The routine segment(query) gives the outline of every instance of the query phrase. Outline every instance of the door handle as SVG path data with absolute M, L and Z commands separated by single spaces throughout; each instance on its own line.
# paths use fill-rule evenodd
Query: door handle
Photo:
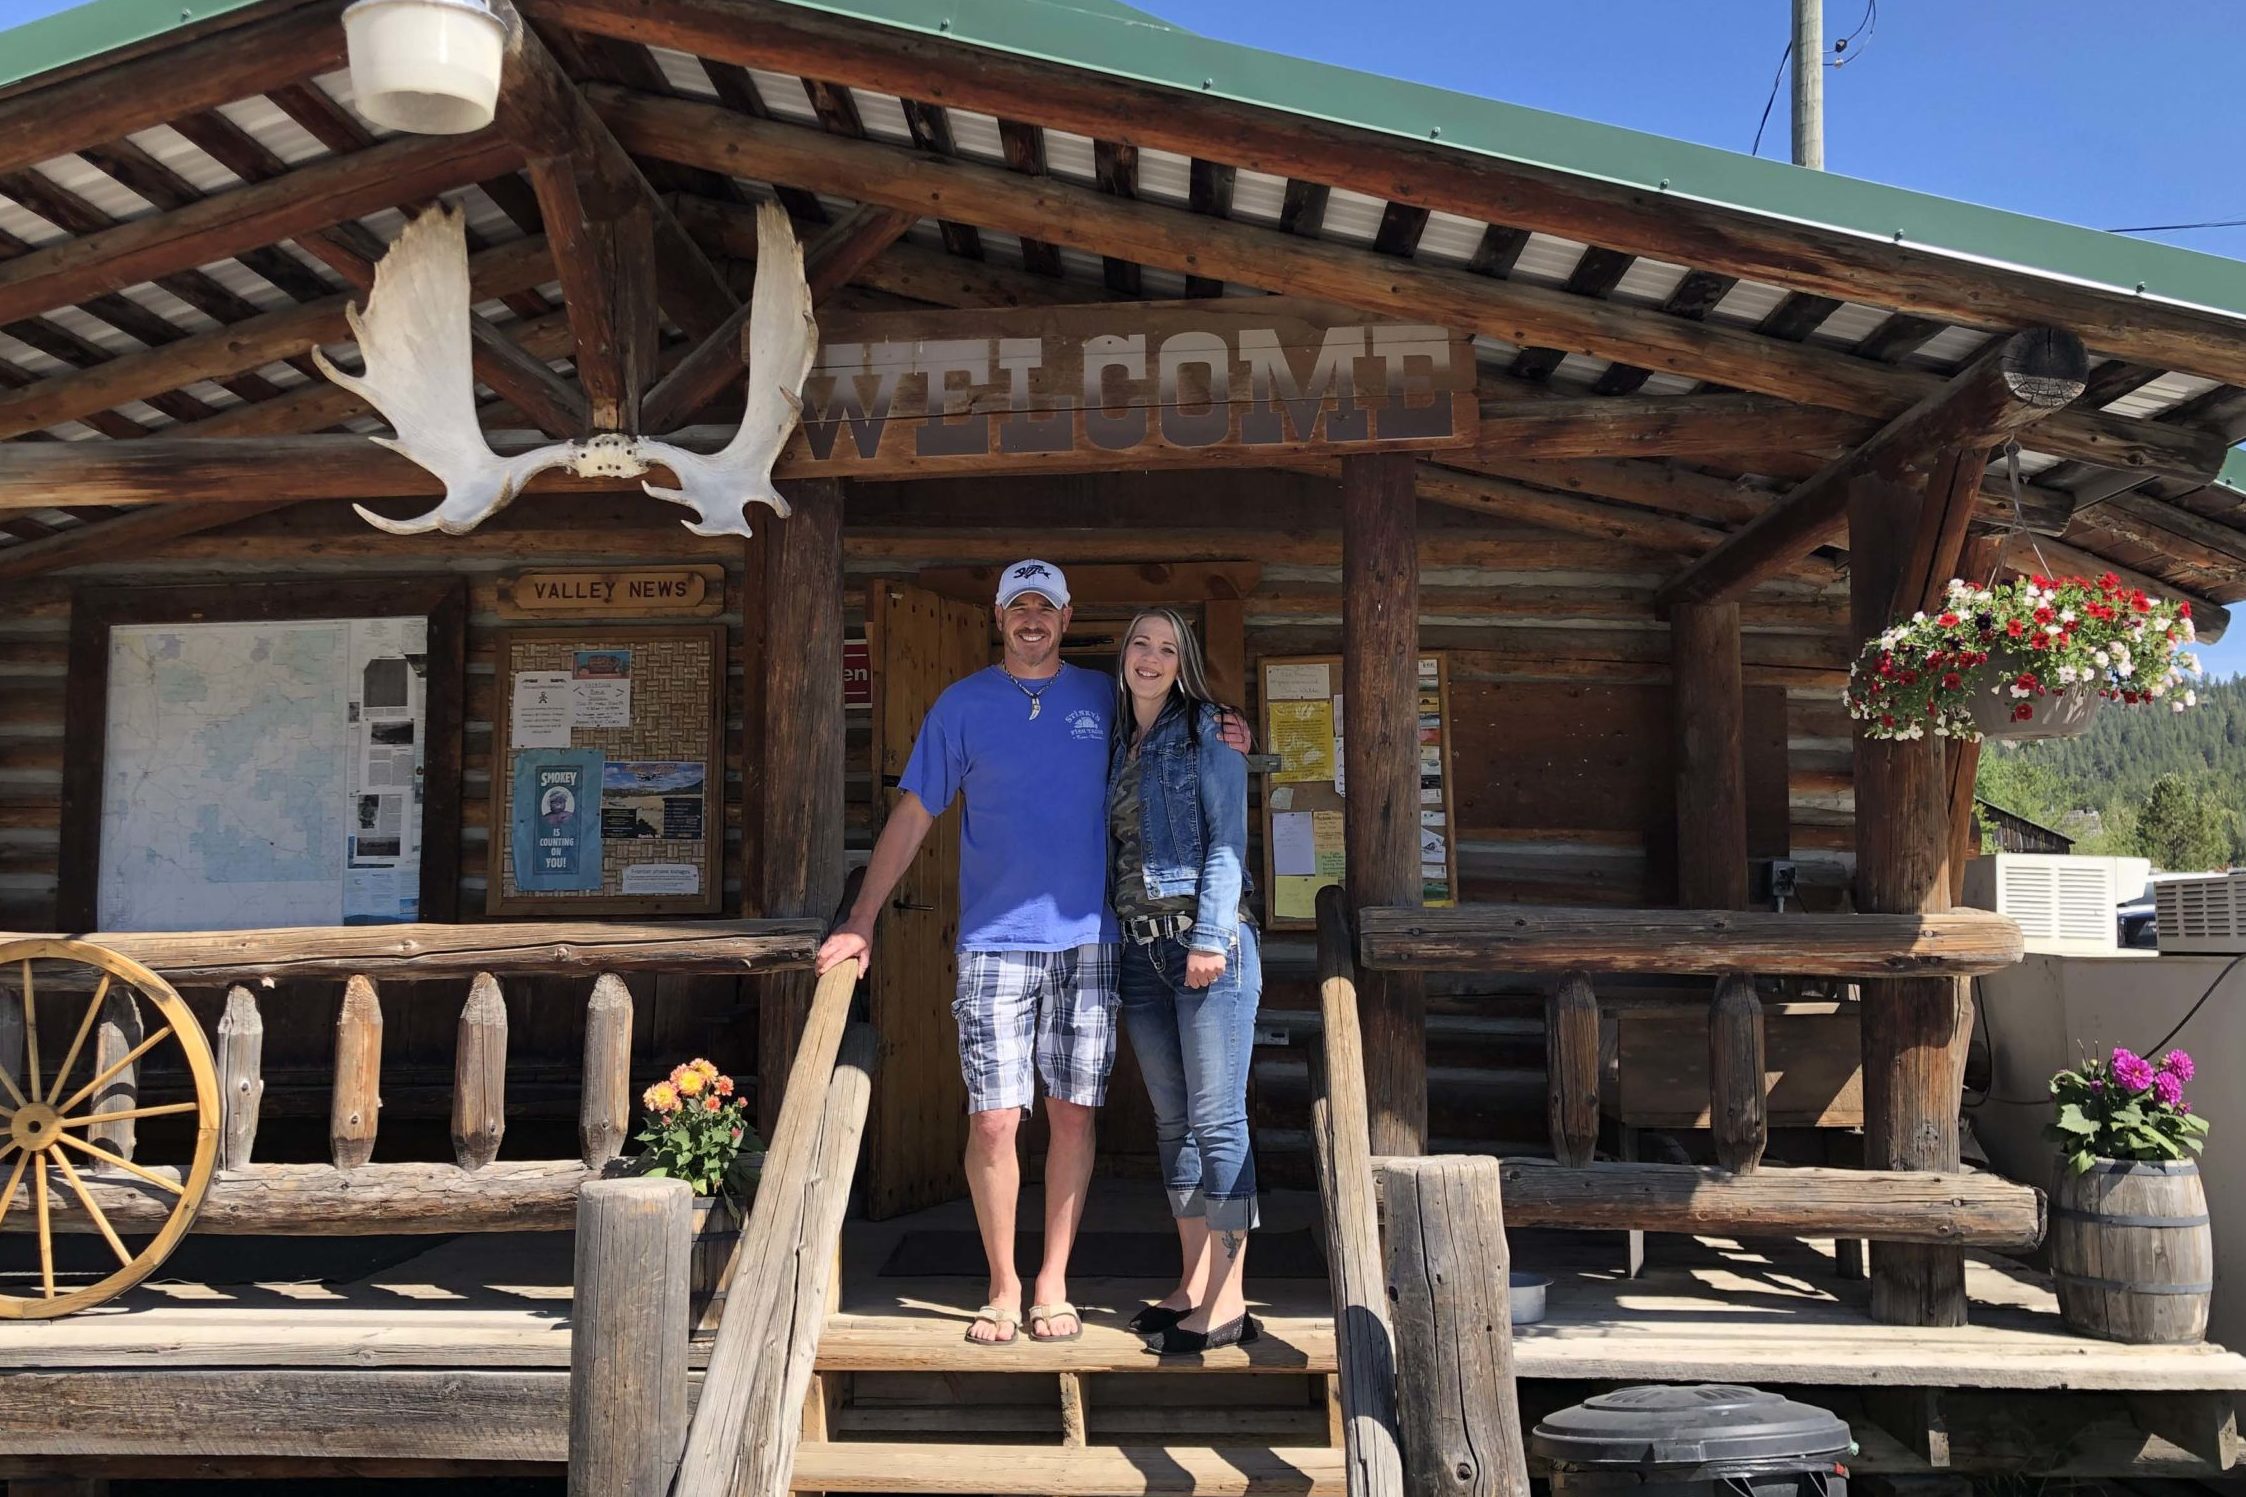
M 917 902 L 898 897 L 891 902 L 891 906 L 894 910 L 903 911 L 934 911 L 937 907 L 932 904 Z

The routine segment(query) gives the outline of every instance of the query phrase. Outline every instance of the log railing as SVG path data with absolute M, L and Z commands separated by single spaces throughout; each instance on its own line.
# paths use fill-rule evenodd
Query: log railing
M 571 1225 L 578 1186 L 602 1173 L 621 1153 L 630 1112 L 632 1000 L 623 973 L 649 972 L 733 975 L 808 967 L 821 929 L 815 920 L 651 924 L 401 925 L 192 933 L 103 933 L 84 938 L 147 965 L 178 987 L 227 987 L 215 1048 L 221 1099 L 220 1164 L 196 1217 L 196 1231 L 221 1234 L 332 1235 L 549 1229 Z M 506 1109 L 508 1026 L 505 980 L 574 973 L 589 980 L 579 1116 L 580 1157 L 571 1160 L 499 1161 Z M 336 1024 L 328 1165 L 254 1163 L 263 1091 L 260 989 L 272 980 L 341 979 L 346 984 Z M 395 981 L 463 983 L 451 1111 L 454 1163 L 373 1163 L 382 1097 L 383 985 Z M 105 1214 L 118 1225 L 159 1223 L 172 1203 L 151 1185 L 107 1173 L 86 1183 Z M 59 1230 L 95 1231 L 92 1220 L 70 1199 L 53 1212 Z M 109 1147 L 131 1160 L 134 1122 L 112 1122 Z M 10 1227 L 30 1220 L 31 1212 L 9 1212 Z
M 1374 907 L 1359 911 L 1358 951 L 1371 969 L 1546 974 L 1556 979 L 1546 998 L 1548 1112 L 1553 1153 L 1562 1166 L 1591 1169 L 1599 1131 L 1600 1014 L 1593 974 L 1651 974 L 1716 978 L 1709 1009 L 1710 1120 L 1715 1152 L 1725 1174 L 1741 1177 L 1757 1169 L 1768 1143 L 1763 1010 L 1751 975 L 1842 977 L 1969 977 L 2018 962 L 2023 952 L 2020 928 L 2003 916 L 1972 910 L 1902 915 L 1789 915 L 1752 911 L 1576 908 L 1517 905 L 1467 905 L 1454 908 Z M 1982 1228 L 1964 1221 L 1926 1221 L 1901 1197 L 1894 1225 L 1863 1234 L 1880 1240 L 1957 1241 Z M 2024 1187 L 2005 1187 L 2022 1194 L 2001 1212 L 2000 1236 L 2041 1224 L 2040 1199 Z M 1672 1214 L 1681 1200 L 1666 1186 L 1646 1190 L 1647 1215 Z M 1818 1183 L 1795 1170 L 1787 1174 L 1796 1195 L 1816 1190 Z M 1757 1211 L 1740 1229 L 1782 1230 Z M 1980 1188 L 1960 1188 L 1953 1212 L 1972 1214 L 1964 1198 Z M 1712 1230 L 1700 1205 L 1700 1225 L 1655 1230 Z M 1511 1219 L 1524 1220 L 1522 1204 L 1508 1199 Z M 1747 1197 L 1732 1190 L 1731 1200 L 1747 1208 Z

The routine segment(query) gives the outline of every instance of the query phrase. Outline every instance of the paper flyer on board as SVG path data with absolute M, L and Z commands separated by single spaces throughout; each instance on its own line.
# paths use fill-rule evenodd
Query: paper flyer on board
M 516 886 L 523 892 L 597 892 L 601 887 L 603 754 L 598 750 L 528 750 L 515 754 L 512 808 L 512 854 Z

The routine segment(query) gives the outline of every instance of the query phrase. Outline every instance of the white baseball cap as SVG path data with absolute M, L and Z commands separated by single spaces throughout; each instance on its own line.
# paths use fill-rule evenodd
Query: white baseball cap
M 1070 597 L 1065 577 L 1060 568 L 1050 563 L 1034 559 L 1026 559 L 1008 566 L 1002 571 L 996 596 L 996 605 L 1003 609 L 1023 595 L 1033 593 L 1040 595 L 1057 608 L 1069 607 Z

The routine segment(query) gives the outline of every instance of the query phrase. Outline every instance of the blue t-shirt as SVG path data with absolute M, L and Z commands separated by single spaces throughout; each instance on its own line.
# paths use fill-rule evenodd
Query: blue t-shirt
M 1043 701 L 1034 720 L 1025 694 L 996 666 L 957 681 L 940 695 L 922 726 L 899 786 L 917 797 L 932 815 L 942 815 L 956 795 L 965 794 L 961 845 L 959 950 L 1058 950 L 1119 939 L 1107 898 L 1106 772 L 1115 686 L 1104 674 L 1065 664 L 1049 684 L 1026 683 Z

